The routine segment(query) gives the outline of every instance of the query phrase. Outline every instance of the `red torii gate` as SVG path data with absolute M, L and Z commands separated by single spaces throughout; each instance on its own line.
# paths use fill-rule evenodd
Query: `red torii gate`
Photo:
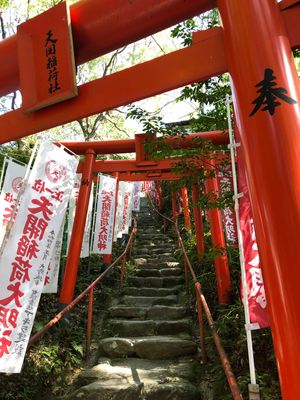
M 99 172 L 112 174 L 120 180 L 129 180 L 133 181 L 144 180 L 149 180 L 149 173 L 152 180 L 160 181 L 164 179 L 173 180 L 178 179 L 178 175 L 171 172 L 172 166 L 181 159 L 174 158 L 158 161 L 146 158 L 144 146 L 146 142 L 159 143 L 160 139 L 156 140 L 154 135 L 137 134 L 134 139 L 91 142 L 62 142 L 63 145 L 76 154 L 85 154 L 85 161 L 79 164 L 77 172 L 82 173 L 82 182 L 79 193 L 72 234 L 70 242 L 63 283 L 60 298 L 61 304 L 69 304 L 72 300 L 76 281 L 83 235 L 91 188 L 91 183 L 94 179 L 93 174 Z M 211 140 L 216 144 L 222 144 L 227 143 L 228 137 L 225 131 L 214 131 L 210 132 L 194 133 L 185 137 L 168 137 L 163 140 L 173 149 L 181 148 L 196 147 L 202 144 L 191 139 Z M 215 268 L 217 279 L 218 299 L 220 303 L 227 303 L 229 299 L 229 293 L 231 285 L 227 254 L 215 256 Z M 211 228 L 213 245 L 221 248 L 225 248 L 225 242 L 220 211 L 216 209 L 209 211 L 209 216 Z M 123 153 L 136 152 L 136 160 L 96 160 L 96 154 Z M 198 207 L 194 207 L 196 226 L 197 249 L 203 253 L 202 225 L 200 221 L 201 215 Z M 207 191 L 218 192 L 216 178 L 209 178 L 207 182 Z M 183 197 L 185 202 L 184 213 L 186 219 L 188 212 L 188 201 L 187 192 L 183 192 Z M 203 161 L 199 162 L 199 167 L 207 162 Z M 193 188 L 194 204 L 196 188 Z M 220 162 L 225 157 L 220 155 Z
M 300 220 L 300 176 L 299 165 L 300 142 L 299 81 L 291 53 L 291 48 L 300 48 L 300 0 L 283 0 L 279 4 L 274 0 L 197 0 L 188 2 L 183 0 L 146 0 L 142 2 L 127 2 L 120 0 L 82 0 L 71 7 L 71 19 L 74 35 L 76 62 L 80 63 L 162 29 L 182 20 L 218 6 L 224 27 L 201 32 L 194 36 L 194 45 L 148 62 L 81 86 L 77 97 L 41 111 L 25 114 L 22 109 L 13 111 L 0 117 L 1 143 L 12 140 L 76 119 L 113 108 L 228 71 L 231 77 L 237 125 L 240 132 L 259 248 L 282 391 L 284 398 L 294 400 L 300 393 L 300 381 L 297 376 L 300 366 L 300 320 L 299 316 L 300 300 L 298 293 L 300 282 L 299 268 L 300 254 L 298 243 Z M 15 36 L 0 42 L 0 84 L 1 94 L 5 94 L 18 88 L 17 40 Z M 294 103 L 275 97 L 274 109 L 258 107 L 254 114 L 253 104 L 257 97 L 257 85 L 267 81 L 275 85 L 281 95 L 286 94 Z M 86 175 L 93 164 L 93 152 L 87 152 Z M 202 62 L 194 62 L 198 57 Z

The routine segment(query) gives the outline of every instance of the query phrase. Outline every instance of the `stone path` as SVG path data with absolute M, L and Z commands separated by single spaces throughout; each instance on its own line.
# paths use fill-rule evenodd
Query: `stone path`
M 169 237 L 162 233 L 151 215 L 144 198 L 141 211 L 138 216 L 138 232 L 134 260 L 136 267 L 133 274 L 128 277 L 117 304 L 109 308 L 109 318 L 106 323 L 107 338 L 102 339 L 99 345 L 99 357 L 97 365 L 81 373 L 78 379 L 79 388 L 67 399 L 102 400 L 200 400 L 201 396 L 196 386 L 196 377 L 197 363 L 194 358 L 197 348 L 191 337 L 191 319 L 184 304 L 183 285 L 183 271 L 174 257 L 175 244 Z

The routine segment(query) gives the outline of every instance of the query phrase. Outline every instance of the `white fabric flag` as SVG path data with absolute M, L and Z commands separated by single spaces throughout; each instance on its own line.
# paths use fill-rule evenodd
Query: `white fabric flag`
M 75 182 L 71 194 L 69 204 L 68 227 L 67 250 L 68 251 L 71 238 L 76 209 L 79 193 L 82 174 L 76 174 Z M 90 238 L 91 225 L 92 221 L 93 197 L 93 181 L 92 183 L 91 191 L 86 221 L 85 228 L 82 245 L 81 251 L 80 258 L 84 258 L 89 256 Z
M 115 208 L 116 190 L 117 180 L 116 178 L 99 174 L 99 180 L 96 215 L 95 218 L 95 228 L 93 246 L 93 253 L 98 254 L 111 254 L 112 252 L 113 232 L 114 228 Z
M 85 229 L 83 237 L 82 247 L 80 257 L 83 258 L 89 257 L 90 253 L 90 243 L 91 227 L 92 223 L 93 207 L 93 203 L 94 195 L 93 197 L 94 187 L 94 183 L 92 182 L 91 186 L 91 190 L 88 209 L 86 218 Z
M 134 186 L 133 203 L 133 209 L 131 210 L 138 212 L 140 211 L 140 197 L 142 190 L 142 182 L 134 182 Z
M 125 182 L 121 181 L 120 183 L 119 181 L 118 193 L 117 198 L 117 202 L 116 217 L 115 222 L 114 237 L 114 241 L 118 240 L 116 239 L 122 237 L 122 222 L 123 208 L 123 204 L 125 189 Z
M 17 216 L 4 250 L 0 258 L 0 265 L 6 268 L 0 268 L 0 308 L 1 312 L 0 327 L 0 372 L 15 373 L 20 372 L 43 286 L 50 259 L 74 182 L 74 176 L 78 163 L 78 159 L 64 151 L 62 147 L 47 142 L 41 145 L 34 165 L 25 188 Z
M 55 244 L 51 258 L 46 275 L 43 289 L 41 293 L 57 293 L 58 287 L 58 279 L 60 267 L 61 253 L 62 246 L 63 242 L 64 222 L 64 217 L 62 223 L 62 224 L 57 238 Z
M 132 207 L 133 203 L 132 198 L 133 200 L 133 183 L 129 182 L 123 182 L 125 183 L 125 187 L 123 203 L 122 218 L 122 234 L 127 234 L 129 230 L 131 223 Z
M 0 229 L 0 243 L 2 242 L 7 226 L 10 220 L 12 214 L 14 210 L 16 200 L 21 187 L 23 179 L 25 175 L 27 167 L 19 164 L 11 160 L 8 159 L 7 166 L 0 197 L 0 210 L 1 214 Z
M 82 174 L 76 174 L 75 177 L 74 185 L 71 191 L 69 202 L 68 217 L 68 225 L 67 230 L 68 228 L 67 245 L 67 250 L 68 252 L 71 237 L 74 220 L 77 202 L 79 194 L 80 185 L 81 179 Z

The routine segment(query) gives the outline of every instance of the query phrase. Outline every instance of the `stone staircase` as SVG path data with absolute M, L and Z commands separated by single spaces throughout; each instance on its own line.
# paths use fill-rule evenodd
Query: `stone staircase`
M 77 383 L 80 388 L 71 394 L 67 399 L 102 400 L 200 400 L 201 396 L 196 384 L 197 366 L 195 359 L 197 347 L 191 336 L 192 321 L 184 300 L 183 271 L 174 257 L 175 243 L 162 232 L 151 215 L 145 199 L 142 199 L 142 207 L 138 217 L 138 233 L 135 248 L 134 262 L 136 267 L 133 273 L 129 275 L 117 301 L 108 311 L 109 317 L 106 322 L 106 336 L 99 344 L 99 357 L 96 365 L 80 374 Z

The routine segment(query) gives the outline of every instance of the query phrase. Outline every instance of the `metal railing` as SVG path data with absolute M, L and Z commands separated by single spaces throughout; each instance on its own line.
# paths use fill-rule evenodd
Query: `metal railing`
M 212 315 L 201 288 L 201 285 L 197 278 L 197 277 L 188 257 L 185 247 L 178 228 L 177 222 L 175 222 L 158 211 L 154 205 L 150 196 L 148 194 L 148 199 L 152 209 L 165 221 L 169 221 L 175 228 L 176 233 L 178 237 L 178 241 L 179 247 L 181 247 L 184 259 L 184 268 L 186 288 L 188 287 L 188 274 L 190 273 L 193 279 L 197 303 L 198 317 L 200 336 L 200 344 L 202 359 L 203 363 L 207 362 L 207 356 L 205 344 L 205 338 L 203 314 L 203 309 L 206 316 L 207 321 L 212 333 L 213 339 L 220 358 L 223 369 L 234 400 L 242 400 L 243 398 L 230 363 L 223 346 L 219 335 L 218 335 Z
M 33 345 L 39 341 L 41 337 L 60 321 L 63 317 L 75 307 L 84 297 L 88 295 L 88 313 L 87 320 L 86 343 L 86 349 L 85 354 L 88 355 L 90 350 L 91 339 L 93 310 L 94 290 L 95 286 L 118 264 L 121 259 L 122 263 L 120 278 L 122 283 L 125 276 L 126 260 L 127 252 L 131 256 L 132 245 L 136 235 L 137 228 L 137 224 L 134 218 L 134 224 L 129 238 L 126 246 L 124 250 L 121 254 L 113 263 L 108 266 L 106 270 L 102 273 L 83 291 L 68 305 L 61 311 L 57 314 L 42 328 L 31 337 L 28 343 L 27 350 Z

